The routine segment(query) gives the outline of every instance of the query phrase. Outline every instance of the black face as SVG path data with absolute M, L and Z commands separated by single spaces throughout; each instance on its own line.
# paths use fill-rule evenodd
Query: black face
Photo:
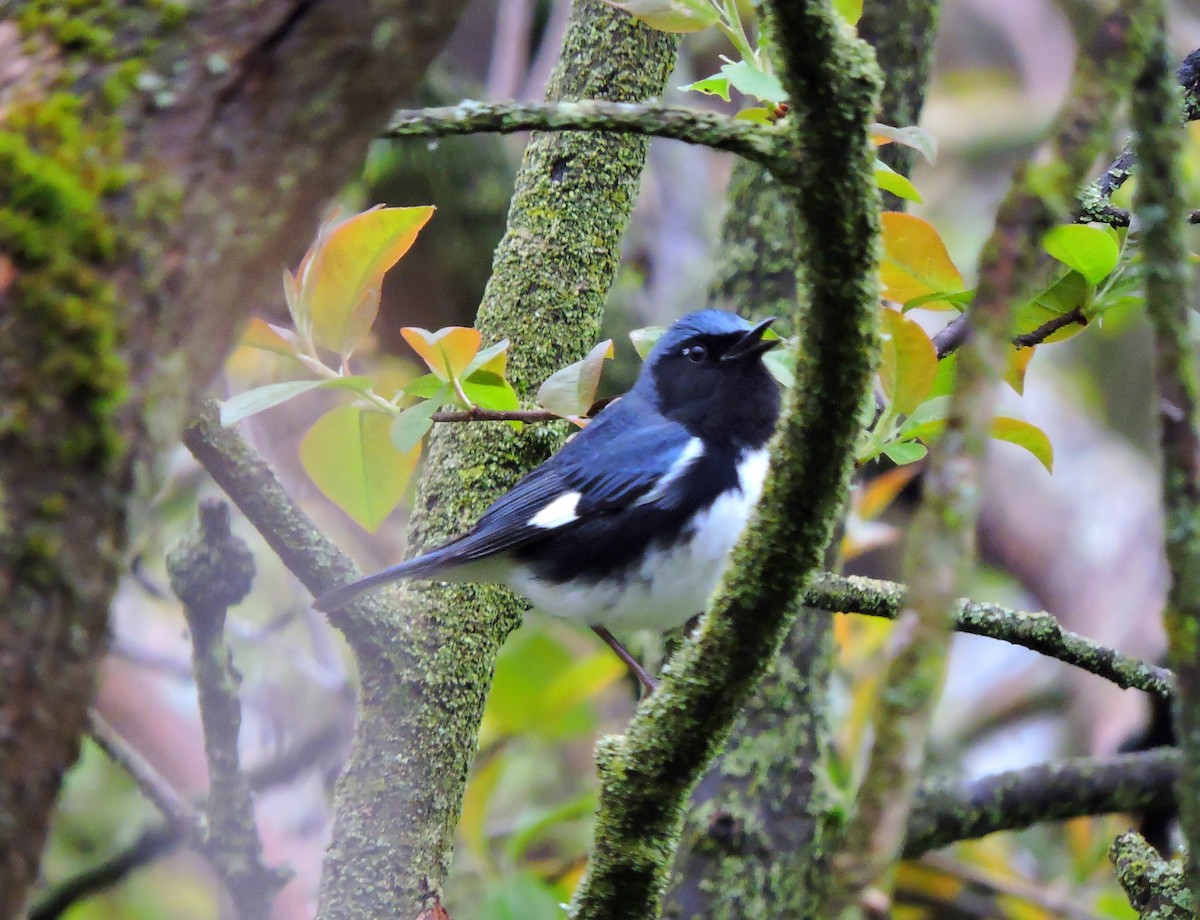
M 658 354 L 651 370 L 660 411 L 668 417 L 685 425 L 698 436 L 757 447 L 765 443 L 771 435 L 780 407 L 780 388 L 763 363 L 762 356 L 775 341 L 761 341 L 761 329 L 750 332 L 708 334 L 698 333 L 671 344 Z

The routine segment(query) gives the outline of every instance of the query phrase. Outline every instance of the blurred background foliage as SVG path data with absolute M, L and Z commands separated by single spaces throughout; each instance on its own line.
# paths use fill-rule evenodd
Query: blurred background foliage
M 1049 432 L 1058 456 L 1053 477 L 1015 447 L 994 445 L 980 536 L 984 559 L 971 596 L 1020 608 L 1049 609 L 1070 628 L 1150 661 L 1162 654 L 1158 617 L 1165 586 L 1152 449 L 1148 333 L 1144 317 L 1132 309 L 1062 344 L 1039 348 L 1019 411 Z M 632 711 L 635 688 L 618 661 L 585 630 L 532 617 L 502 651 L 463 814 L 446 905 L 455 920 L 555 919 L 582 871 L 596 794 L 592 747 L 598 734 L 620 730 Z M 234 525 L 254 549 L 259 571 L 253 593 L 232 615 L 229 638 L 243 679 L 243 756 L 255 774 L 268 861 L 289 863 L 298 874 L 275 905 L 278 919 L 311 917 L 329 820 L 332 785 L 349 743 L 355 682 L 350 658 L 307 596 L 248 525 Z M 937 165 L 918 164 L 914 179 L 925 200 L 913 210 L 935 223 L 968 280 L 1011 170 L 1041 137 L 1067 87 L 1073 60 L 1072 22 L 1093 21 L 1099 13 L 1090 0 L 945 0 L 925 127 L 941 144 Z M 424 143 L 376 143 L 345 206 L 436 204 L 438 213 L 387 282 L 375 340 L 358 359 L 401 384 L 419 371 L 398 329 L 471 324 L 501 232 L 523 138 L 483 136 Z M 972 776 L 1070 754 L 1110 752 L 1136 741 L 1149 725 L 1146 699 L 1022 650 L 975 637 L 958 637 L 932 744 L 936 772 Z M 117 598 L 112 649 L 100 686 L 100 713 L 185 795 L 201 796 L 207 782 L 183 618 L 165 589 L 164 553 L 190 524 L 198 500 L 218 492 L 180 448 L 169 483 L 140 536 L 139 566 Z M 214 919 L 221 905 L 202 861 L 150 834 L 160 820 L 123 774 L 89 743 L 66 784 L 44 866 L 39 917 Z M 1079 820 L 959 845 L 904 865 L 898 880 L 899 917 L 1132 917 L 1104 855 L 1112 838 L 1138 816 Z M 704 302 L 730 166 L 729 156 L 656 140 L 605 323 L 618 355 L 605 371 L 605 393 L 621 392 L 638 370 L 628 330 L 667 322 Z M 538 99 L 558 47 L 568 0 L 475 0 L 413 106 L 473 99 Z M 398 559 L 403 550 L 404 504 L 374 537 L 359 529 L 309 484 L 297 460 L 297 440 L 336 395 L 317 393 L 256 417 L 241 427 L 313 518 L 369 571 Z M 837 617 L 838 662 L 831 703 L 836 748 L 829 783 L 846 791 L 857 776 L 886 622 Z M 909 468 L 861 476 L 843 548 L 847 571 L 896 577 L 899 543 L 920 478 Z M 142 841 L 148 859 L 60 914 L 63 886 Z M 267 352 L 239 349 L 217 387 L 223 395 L 280 378 L 290 371 Z M 712 73 L 725 48 L 712 30 L 685 40 L 674 87 Z M 1200 0 L 1171 3 L 1173 45 L 1180 57 L 1200 44 Z M 1191 125 L 1190 199 L 1200 205 L 1200 129 Z M 278 320 L 286 315 L 282 296 L 261 315 Z M 673 103 L 722 105 L 694 94 Z M 1118 126 L 1111 147 L 1119 151 L 1126 129 Z M 947 319 L 929 314 L 930 330 Z

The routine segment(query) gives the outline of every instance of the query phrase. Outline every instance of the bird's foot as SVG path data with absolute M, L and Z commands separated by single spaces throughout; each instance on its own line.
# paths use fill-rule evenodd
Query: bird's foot
M 599 626 L 592 626 L 593 631 L 620 657 L 637 679 L 644 689 L 647 696 L 659 687 L 659 680 L 650 674 L 614 636 L 606 628 Z

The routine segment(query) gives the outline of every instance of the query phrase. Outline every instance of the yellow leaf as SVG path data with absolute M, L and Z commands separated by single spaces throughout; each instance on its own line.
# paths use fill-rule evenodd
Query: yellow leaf
M 1016 393 L 1023 395 L 1024 382 L 1028 367 L 1036 350 L 1036 346 L 1010 350 L 1008 361 L 1004 376 L 1005 381 L 1011 386 Z
M 883 252 L 880 265 L 880 279 L 883 286 L 882 297 L 901 303 L 905 303 L 916 298 L 940 293 L 953 294 L 963 291 L 963 279 L 952 261 L 938 232 L 930 223 L 920 218 L 900 212 L 885 212 L 881 215 Z M 945 301 L 935 300 L 921 305 L 927 309 L 950 309 L 953 305 Z
M 911 464 L 895 468 L 873 478 L 864 486 L 860 497 L 856 494 L 856 511 L 863 519 L 870 520 L 879 516 L 895 499 L 899 494 L 921 471 L 920 466 Z
M 377 312 L 383 275 L 408 251 L 420 230 L 432 215 L 434 207 L 375 208 L 338 222 L 336 217 L 322 226 L 317 239 L 302 262 L 298 272 L 299 284 L 298 312 L 300 320 L 308 322 L 317 343 L 345 357 L 349 355 L 373 323 Z
M 481 342 L 481 334 L 478 330 L 467 327 L 448 327 L 432 332 L 416 327 L 403 327 L 401 331 L 402 336 L 439 379 L 447 382 L 460 377 L 477 353 Z
M 257 317 L 252 317 L 245 327 L 239 342 L 239 346 L 254 348 L 292 357 L 296 356 L 296 350 L 293 338 L 288 338 L 291 334 L 289 330 L 282 330 Z
M 393 447 L 390 433 L 392 416 L 351 405 L 333 409 L 318 419 L 306 434 L 300 446 L 300 459 L 305 470 L 319 490 L 366 530 L 374 533 L 403 497 L 420 457 L 420 444 L 402 455 Z
M 929 336 L 919 324 L 895 310 L 883 309 L 882 314 L 881 331 L 882 345 L 879 375 L 884 392 L 895 411 L 908 415 L 927 398 L 932 389 L 938 366 L 936 350 Z

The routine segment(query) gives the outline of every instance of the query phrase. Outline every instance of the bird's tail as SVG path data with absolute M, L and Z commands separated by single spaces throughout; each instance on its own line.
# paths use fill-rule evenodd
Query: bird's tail
M 313 605 L 316 610 L 328 613 L 341 609 L 362 594 L 373 589 L 399 580 L 432 576 L 453 563 L 449 545 L 390 567 L 325 593 L 315 599 Z

